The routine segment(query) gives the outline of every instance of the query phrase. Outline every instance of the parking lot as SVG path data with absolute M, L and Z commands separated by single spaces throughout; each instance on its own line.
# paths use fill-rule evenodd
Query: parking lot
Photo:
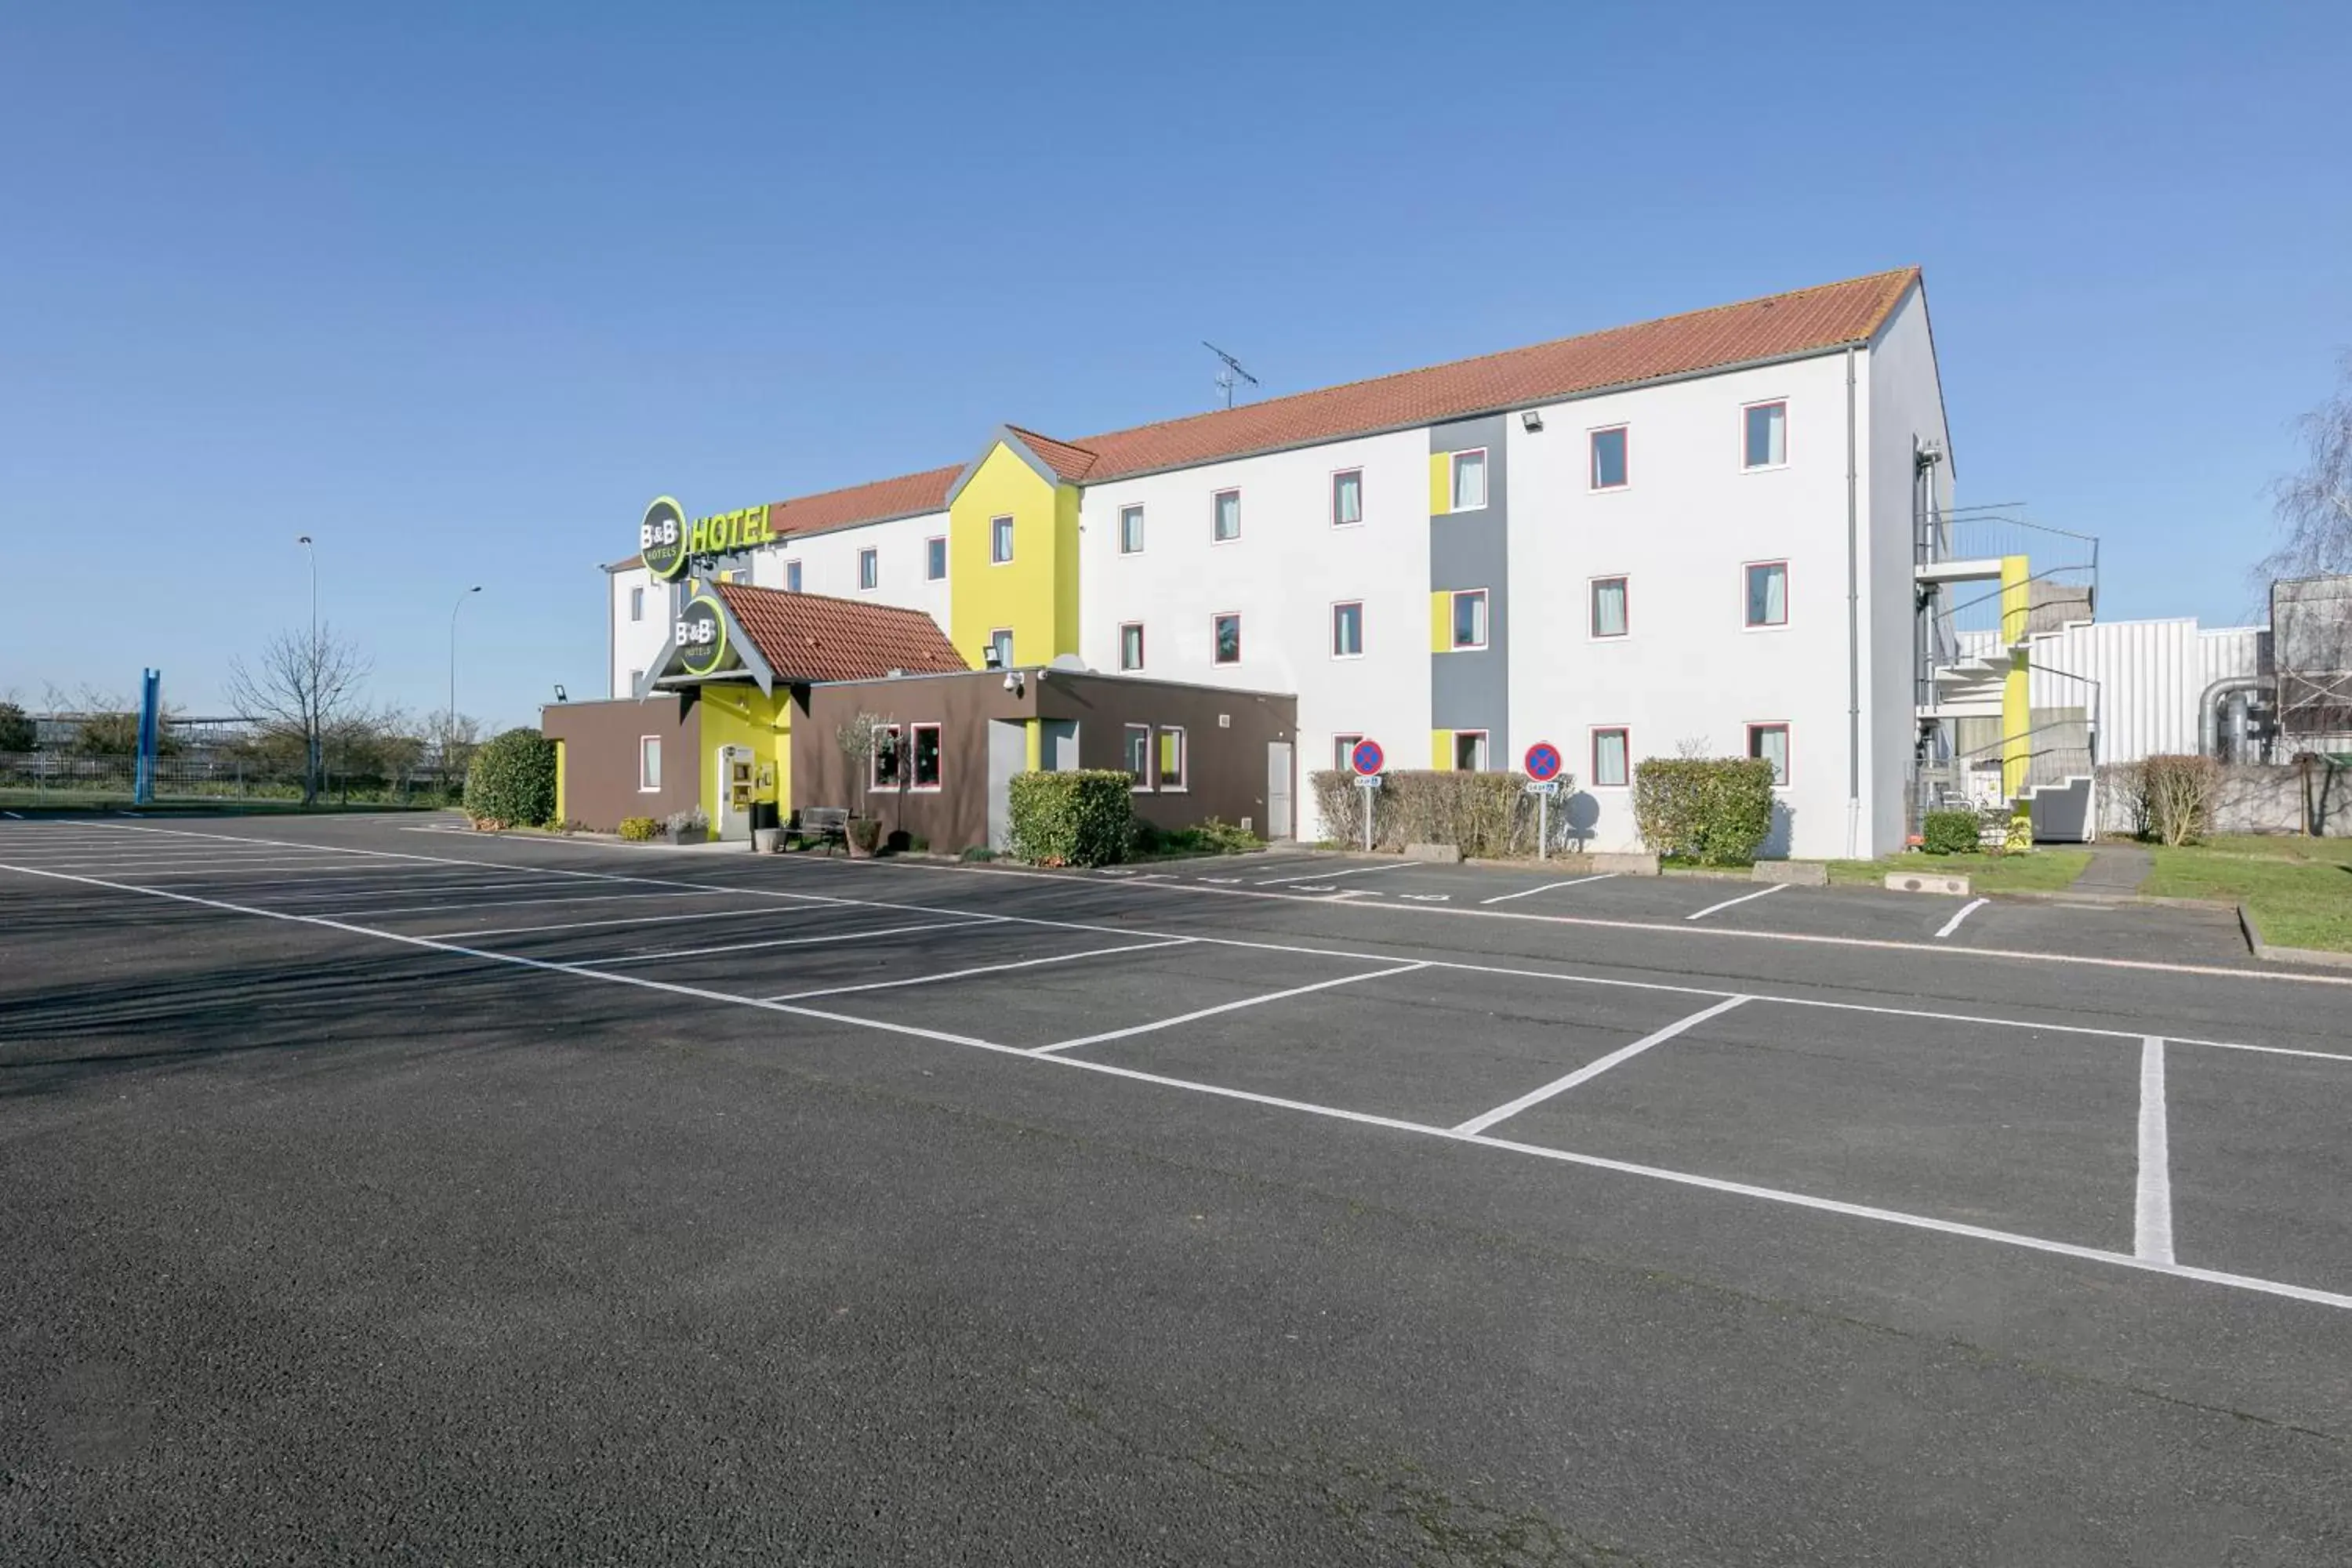
M 256 1094 L 293 1106 L 314 1159 L 382 1145 L 378 1117 L 444 1152 L 446 1180 L 540 1217 L 503 1243 L 526 1247 L 547 1218 L 539 1140 L 626 1150 L 625 1181 L 574 1172 L 569 1203 L 676 1218 L 685 1168 L 724 1195 L 760 1175 L 680 1149 L 676 1102 L 744 1157 L 894 1202 L 859 1235 L 893 1258 L 888 1289 L 1029 1303 L 1024 1355 L 1101 1379 L 1139 1428 L 1160 1429 L 1205 1385 L 1255 1482 L 1276 1441 L 1368 1444 L 1477 1518 L 1538 1519 L 1559 1553 L 1440 1557 L 1387 1502 L 1327 1510 L 1288 1554 L 1250 1535 L 1227 1560 L 1568 1561 L 2017 1561 L 1983 1542 L 2032 1542 L 2034 1561 L 2211 1561 L 2251 1531 L 2271 1562 L 2341 1561 L 2352 1334 L 2352 989 L 2343 976 L 2262 971 L 2206 911 L 2077 908 L 1681 879 L 1559 877 L 1297 854 L 1073 875 L 652 851 L 421 833 L 394 822 L 175 826 L 118 819 L 0 825 L 1 1035 L 17 1190 L 83 1216 L 125 1196 L 81 1139 L 173 1142 Z M 845 1239 L 796 1205 L 742 1209 L 709 1200 L 770 1249 L 731 1258 L 749 1300 Z M 1126 1507 L 1214 1506 L 1249 1487 L 1197 1461 L 1180 1483 L 1143 1473 L 1066 1502 L 1132 1557 Z M 2184 1445 L 2265 1500 L 2217 1509 L 2179 1493 Z M 12 1214 L 33 1257 L 68 1247 L 58 1209 Z M 865 1377 L 917 1352 L 897 1336 L 846 1354 Z M 567 1289 L 607 1268 L 608 1237 L 564 1256 Z M 68 1291 L 78 1264 L 54 1256 L 19 1290 Z M 23 1493 L 0 1510 L 39 1531 L 58 1521 Z M 300 1247 L 349 1247 L 331 1208 Z M 1112 1304 L 1142 1340 L 1100 1350 Z M 503 1118 L 511 1146 L 451 1131 Z M 363 1102 L 340 1097 L 337 1072 L 371 1074 Z

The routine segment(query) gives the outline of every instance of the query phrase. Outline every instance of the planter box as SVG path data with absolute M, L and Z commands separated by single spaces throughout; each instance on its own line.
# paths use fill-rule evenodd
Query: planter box
M 698 845 L 708 841 L 709 837 L 709 830 L 705 829 L 681 829 L 672 836 L 672 843 L 680 846 Z
M 774 827 L 762 827 L 752 829 L 751 847 L 755 853 L 778 853 L 782 847 L 782 829 Z
M 1890 890 L 1927 893 L 1956 896 L 1968 896 L 1970 892 L 1970 880 L 1964 876 L 1905 873 L 1889 873 L 1885 879 L 1885 886 Z
M 1424 861 L 1445 864 L 1459 864 L 1464 858 L 1460 846 L 1451 844 L 1405 844 L 1402 852 L 1403 858 L 1410 860 Z
M 1596 852 L 1588 857 L 1591 872 L 1624 875 L 1656 876 L 1660 874 L 1659 858 L 1656 854 L 1648 852 Z

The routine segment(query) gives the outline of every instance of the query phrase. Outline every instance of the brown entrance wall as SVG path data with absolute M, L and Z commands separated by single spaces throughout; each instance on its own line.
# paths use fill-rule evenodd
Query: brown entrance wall
M 1136 816 L 1163 828 L 1188 827 L 1213 818 L 1237 825 L 1246 819 L 1259 836 L 1267 833 L 1268 743 L 1292 741 L 1293 831 L 1298 823 L 1295 697 L 1112 676 L 1068 675 L 1055 670 L 1038 694 L 1042 719 L 1076 721 L 1080 767 L 1090 769 L 1125 769 L 1125 726 L 1181 727 L 1185 733 L 1189 779 L 1183 791 L 1142 790 L 1132 797 Z
M 625 816 L 665 817 L 697 805 L 700 792 L 699 710 L 675 695 L 656 694 L 646 699 L 550 704 L 541 709 L 541 732 L 563 744 L 563 816 L 596 831 L 614 831 Z M 662 740 L 662 781 L 658 791 L 639 790 L 638 741 L 648 734 Z
M 951 853 L 986 841 L 988 725 L 992 720 L 1024 721 L 1034 716 L 1036 687 L 1032 679 L 1019 696 L 1003 689 L 1002 671 L 981 671 L 960 675 L 923 676 L 816 685 L 806 688 L 806 723 L 796 719 L 792 731 L 792 805 L 796 811 L 817 807 L 866 808 L 882 823 L 885 835 L 899 831 L 928 841 L 934 850 Z M 941 725 L 942 786 L 935 791 L 859 792 L 838 742 L 839 728 L 860 711 L 899 725 L 936 722 Z

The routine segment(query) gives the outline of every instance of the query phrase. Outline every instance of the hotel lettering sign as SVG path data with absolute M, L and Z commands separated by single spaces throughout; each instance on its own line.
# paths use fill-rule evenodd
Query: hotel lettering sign
M 669 582 L 680 578 L 696 561 L 767 544 L 773 540 L 767 506 L 757 506 L 688 521 L 674 498 L 657 498 L 647 507 L 640 525 L 639 553 L 654 578 Z

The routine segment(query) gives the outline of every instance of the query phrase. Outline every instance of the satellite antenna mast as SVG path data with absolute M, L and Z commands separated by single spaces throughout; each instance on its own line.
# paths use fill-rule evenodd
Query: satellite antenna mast
M 1234 389 L 1238 381 L 1245 381 L 1255 387 L 1260 384 L 1258 379 L 1246 371 L 1234 357 L 1202 339 L 1202 344 L 1217 356 L 1223 364 L 1213 384 L 1223 394 L 1224 406 L 1229 410 L 1233 407 Z

